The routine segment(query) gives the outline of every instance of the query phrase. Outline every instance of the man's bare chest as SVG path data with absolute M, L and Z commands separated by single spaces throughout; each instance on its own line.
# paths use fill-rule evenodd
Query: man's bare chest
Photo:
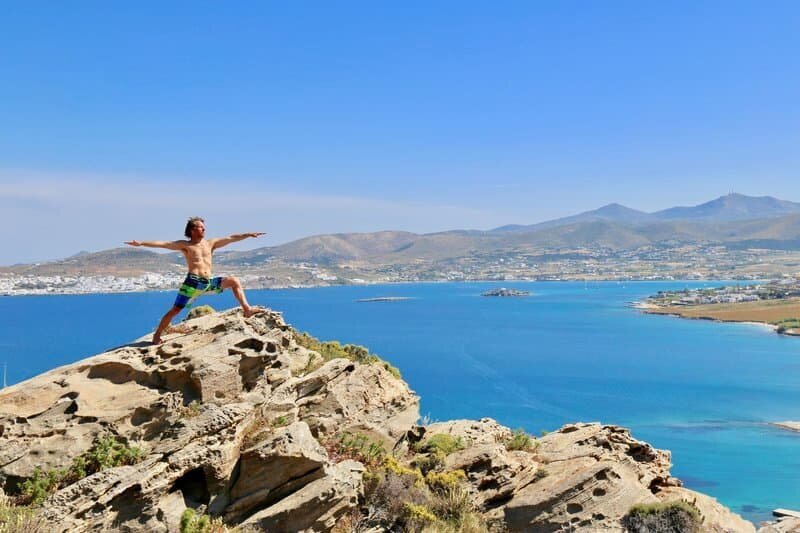
M 212 250 L 210 244 L 204 242 L 198 244 L 186 247 L 183 251 L 187 261 L 191 264 L 202 262 L 203 263 L 210 262 L 212 254 Z

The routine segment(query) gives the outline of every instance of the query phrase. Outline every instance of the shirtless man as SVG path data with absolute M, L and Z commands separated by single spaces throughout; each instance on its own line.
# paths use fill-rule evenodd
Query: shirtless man
M 244 316 L 249 317 L 261 309 L 249 306 L 239 279 L 233 276 L 211 278 L 213 251 L 227 245 L 251 237 L 259 237 L 265 233 L 257 232 L 231 235 L 230 237 L 205 239 L 205 229 L 204 220 L 198 216 L 188 219 L 184 235 L 190 240 L 166 241 L 126 241 L 128 245 L 171 249 L 182 252 L 187 262 L 188 274 L 179 291 L 173 307 L 163 316 L 153 336 L 153 344 L 162 343 L 161 335 L 170 324 L 173 318 L 192 301 L 203 293 L 220 293 L 225 289 L 230 288 L 243 309 Z

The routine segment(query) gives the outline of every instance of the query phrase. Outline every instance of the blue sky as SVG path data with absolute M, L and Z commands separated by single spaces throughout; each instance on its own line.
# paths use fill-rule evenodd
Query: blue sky
M 731 191 L 799 201 L 800 137 L 800 3 L 794 2 L 376 2 L 8 2 L 0 19 L 0 229 L 0 264 L 49 259 L 117 246 L 125 239 L 179 239 L 186 216 L 205 215 L 210 234 L 260 230 L 270 235 L 245 247 L 275 244 L 316 233 L 394 229 L 423 232 L 462 228 L 487 229 L 509 223 L 533 223 L 617 202 L 646 211 L 704 202 Z

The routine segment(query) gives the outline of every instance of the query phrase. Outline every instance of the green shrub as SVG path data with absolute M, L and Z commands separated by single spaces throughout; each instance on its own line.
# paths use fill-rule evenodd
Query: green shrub
M 129 446 L 113 436 L 105 436 L 95 440 L 91 448 L 87 451 L 74 458 L 72 463 L 67 470 L 56 469 L 45 472 L 39 467 L 35 468 L 32 476 L 21 484 L 21 492 L 23 500 L 33 505 L 38 505 L 47 498 L 50 494 L 87 476 L 105 469 L 125 465 L 131 465 L 141 460 L 142 454 L 141 449 Z
M 424 474 L 438 469 L 444 467 L 444 455 L 440 453 L 431 453 L 427 454 L 417 455 L 411 462 L 412 467 L 419 469 Z
M 461 437 L 454 437 L 453 435 L 440 433 L 441 434 L 435 434 L 417 446 L 417 450 L 421 452 L 436 453 L 440 453 L 446 456 L 454 452 L 466 448 Z
M 185 320 L 186 321 L 203 316 L 215 313 L 215 310 L 209 305 L 203 305 L 192 308 L 187 314 Z
M 516 450 L 529 451 L 534 448 L 534 443 L 530 435 L 529 435 L 521 428 L 513 431 L 512 436 L 507 440 L 505 442 L 506 449 L 510 451 Z
M 140 448 L 129 446 L 115 437 L 111 436 L 106 436 L 98 439 L 94 442 L 92 448 L 80 456 L 87 475 L 109 468 L 126 465 L 131 465 L 136 463 L 142 458 L 142 452 Z
M 423 505 L 413 504 L 415 503 L 404 502 L 404 517 L 408 526 L 412 530 L 416 529 L 426 524 L 436 522 L 437 518 L 432 512 Z
M 46 472 L 37 466 L 34 470 L 32 476 L 23 482 L 21 486 L 21 493 L 31 505 L 38 505 L 46 499 L 49 495 L 58 490 L 59 485 L 65 474 L 64 470 L 50 470 Z
M 221 518 L 211 518 L 209 515 L 203 514 L 198 515 L 194 509 L 188 508 L 182 513 L 179 527 L 180 533 L 225 533 L 236 530 L 228 529 Z
M 347 459 L 352 459 L 363 463 L 369 466 L 375 466 L 383 462 L 386 455 L 384 444 L 371 441 L 365 435 L 343 432 L 336 438 L 323 443 L 331 458 L 335 462 Z
M 684 501 L 675 501 L 650 504 L 641 504 L 633 506 L 622 519 L 622 524 L 628 532 L 637 533 L 660 533 L 664 532 L 689 533 L 699 532 L 702 519 L 700 512 L 694 505 Z
M 277 428 L 286 426 L 290 423 L 288 419 L 285 415 L 281 415 L 272 420 L 271 425 L 273 428 Z
M 315 351 L 321 355 L 324 361 L 328 361 L 338 358 L 342 358 L 364 364 L 380 364 L 396 378 L 401 379 L 400 371 L 373 353 L 372 355 L 367 348 L 359 345 L 347 344 L 343 346 L 337 341 L 320 341 L 314 337 L 307 333 L 302 333 L 292 329 L 292 334 L 296 343 L 308 349 Z M 313 363 L 309 361 L 309 367 Z
M 467 479 L 464 471 L 459 469 L 453 471 L 437 473 L 433 472 L 429 472 L 425 477 L 425 481 L 429 488 L 435 491 L 444 491 L 454 489 Z

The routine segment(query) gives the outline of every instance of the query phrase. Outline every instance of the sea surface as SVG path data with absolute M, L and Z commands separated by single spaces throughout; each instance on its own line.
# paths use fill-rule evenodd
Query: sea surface
M 643 314 L 628 304 L 663 289 L 721 285 L 708 282 L 506 282 L 502 283 L 430 283 L 248 291 L 251 302 L 282 311 L 288 323 L 319 338 L 364 345 L 399 368 L 404 378 L 421 398 L 421 414 L 432 420 L 491 417 L 506 425 L 536 434 L 576 421 L 597 421 L 629 427 L 635 437 L 672 452 L 673 472 L 688 487 L 711 495 L 752 521 L 769 519 L 773 507 L 800 509 L 800 434 L 768 426 L 769 421 L 800 420 L 800 338 L 783 337 L 759 325 L 717 323 Z M 127 342 L 151 330 L 175 298 L 172 292 L 118 294 L 0 297 L 0 364 L 7 363 L 8 385 Z M 487 298 L 481 292 L 501 286 L 530 290 L 532 295 L 524 298 Z M 230 293 L 201 299 L 218 310 L 236 305 Z M 380 297 L 408 297 L 396 301 L 360 302 L 355 300 Z

